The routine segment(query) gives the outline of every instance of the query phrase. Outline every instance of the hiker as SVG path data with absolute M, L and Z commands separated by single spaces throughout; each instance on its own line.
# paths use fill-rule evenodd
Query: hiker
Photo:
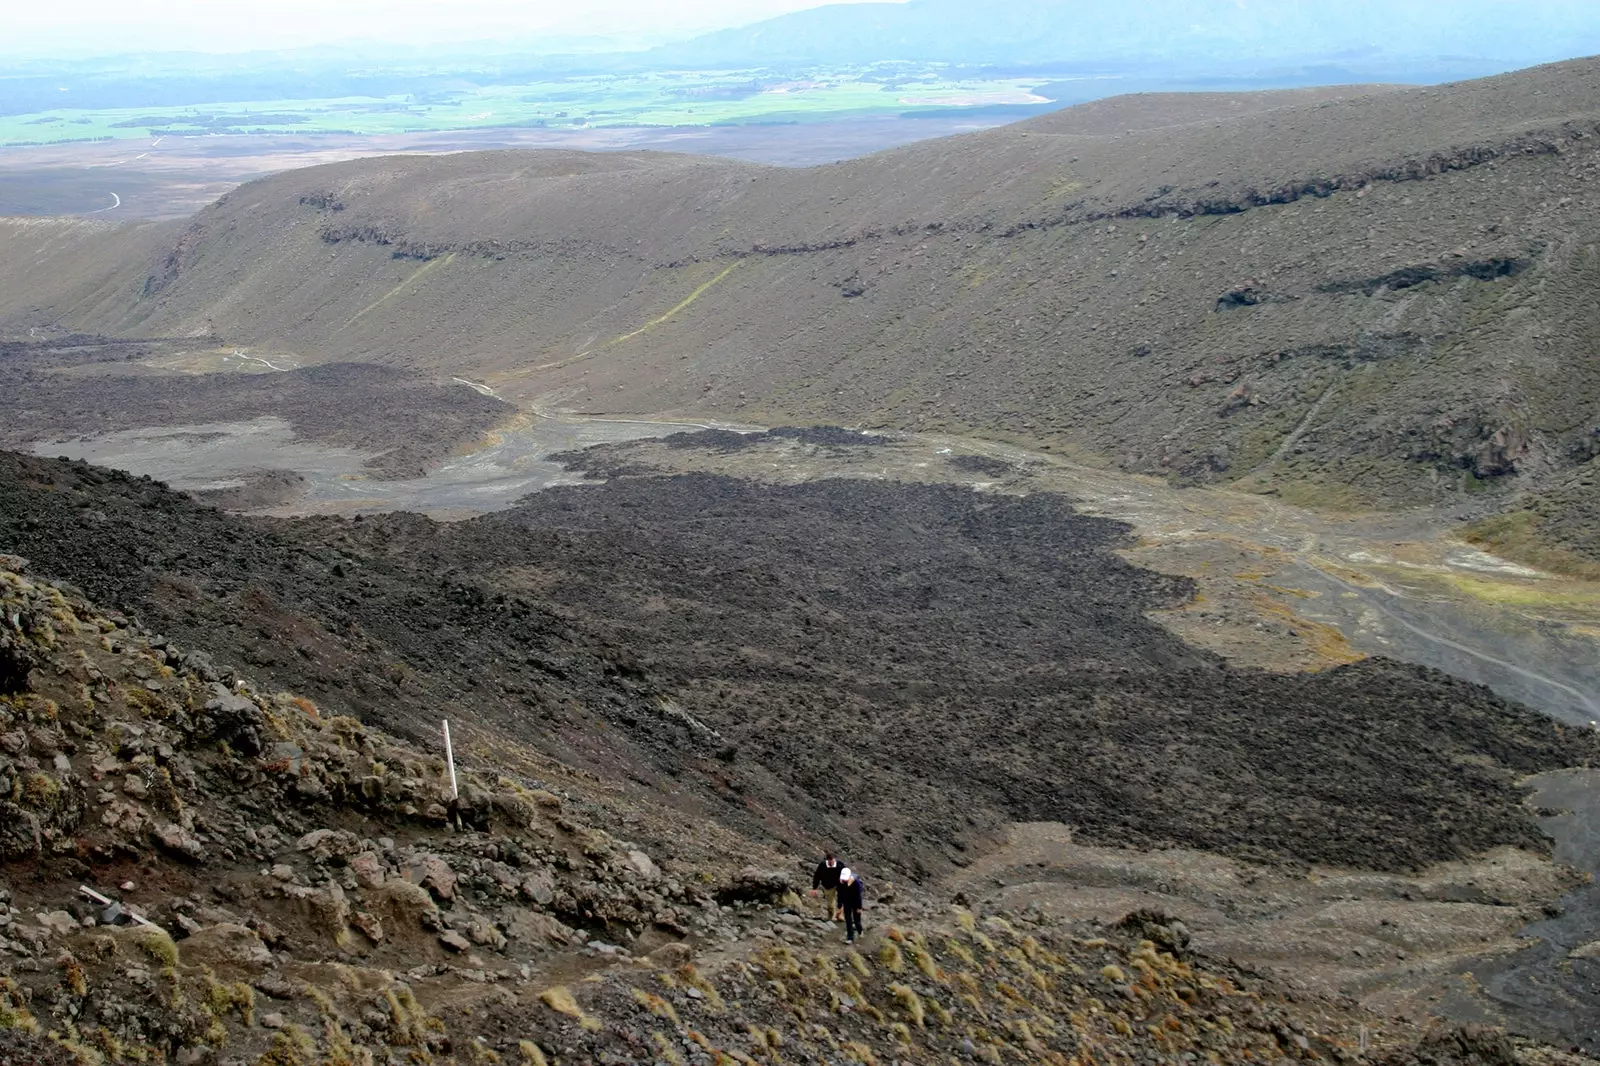
M 862 930 L 861 917 L 864 887 L 861 878 L 849 868 L 841 870 L 837 896 L 838 904 L 843 914 L 846 927 L 846 943 L 853 943 Z
M 813 876 L 812 895 L 822 892 L 829 920 L 838 922 L 842 916 L 838 910 L 837 893 L 841 873 L 844 868 L 832 851 L 826 851 L 824 858 L 815 869 Z

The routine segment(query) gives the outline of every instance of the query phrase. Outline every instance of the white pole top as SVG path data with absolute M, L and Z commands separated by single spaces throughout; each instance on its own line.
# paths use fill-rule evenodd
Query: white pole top
M 443 733 L 451 791 L 451 798 L 455 800 L 459 797 L 456 772 L 453 757 L 453 748 L 448 720 L 443 720 Z

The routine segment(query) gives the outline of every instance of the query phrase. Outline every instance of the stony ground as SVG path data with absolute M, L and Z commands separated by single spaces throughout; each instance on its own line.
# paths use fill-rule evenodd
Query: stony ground
M 672 833 L 673 820 L 559 769 L 542 781 L 464 771 L 452 803 L 442 759 L 285 692 L 270 696 L 233 671 L 31 575 L 19 559 L 0 556 L 0 805 L 0 1061 L 22 1064 L 429 1064 L 1031 1062 L 1221 1063 L 1291 1061 L 1583 1066 L 1591 1061 L 1478 1028 L 1429 1030 L 1361 1015 L 1349 1001 L 1318 995 L 1193 952 L 1183 923 L 1151 911 L 1106 924 L 943 907 L 877 886 L 868 936 L 852 949 L 792 893 L 790 873 L 737 864 L 772 855 L 714 832 Z M 631 841 L 599 827 L 623 816 Z M 114 903 L 90 901 L 79 886 L 98 886 Z
M 80 465 L 9 456 L 0 477 L 0 543 L 179 639 L 209 645 L 223 662 L 370 722 L 427 738 L 443 716 L 460 719 L 483 755 L 504 759 L 504 738 L 644 791 L 666 794 L 693 818 L 717 820 L 792 848 L 820 838 L 847 842 L 900 872 L 920 878 L 962 862 L 1008 821 L 1067 821 L 1094 843 L 1191 846 L 1273 861 L 1403 870 L 1505 844 L 1544 848 L 1516 782 L 1521 775 L 1596 758 L 1595 741 L 1477 688 L 1419 668 L 1374 659 L 1315 675 L 1238 669 L 1184 644 L 1145 615 L 1190 595 L 1187 583 L 1130 567 L 1111 552 L 1128 541 L 1124 526 L 1075 514 L 1060 496 L 996 497 L 949 486 L 830 480 L 785 488 L 710 476 L 623 480 L 539 493 L 512 510 L 446 526 L 408 515 L 290 521 L 232 519 L 152 483 Z

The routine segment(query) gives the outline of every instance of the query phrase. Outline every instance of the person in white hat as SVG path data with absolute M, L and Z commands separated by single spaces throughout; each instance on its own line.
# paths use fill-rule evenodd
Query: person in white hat
M 863 904 L 864 885 L 860 877 L 851 869 L 847 867 L 841 871 L 837 895 L 837 903 L 843 914 L 846 928 L 846 942 L 853 942 L 862 930 L 861 915 Z

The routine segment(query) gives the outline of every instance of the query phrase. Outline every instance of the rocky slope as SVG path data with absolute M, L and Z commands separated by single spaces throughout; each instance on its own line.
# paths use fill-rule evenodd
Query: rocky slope
M 981 916 L 895 895 L 879 882 L 871 935 L 852 951 L 788 892 L 789 876 L 737 865 L 775 857 L 710 825 L 694 827 L 555 765 L 537 779 L 462 769 L 459 803 L 452 803 L 441 758 L 287 693 L 268 695 L 199 651 L 183 648 L 30 573 L 19 558 L 0 557 L 0 1062 L 23 1064 L 221 1063 L 286 1064 L 879 1062 L 1294 1061 L 1584 1066 L 1590 1061 L 1475 1028 L 1430 1031 L 1382 1020 L 1365 1055 L 1369 1015 L 1188 950 L 1188 930 L 1166 915 L 1139 913 L 1111 927 L 1011 914 Z M 80 886 L 100 888 L 113 903 L 91 901 Z
M 1525 774 L 1600 758 L 1597 740 L 1438 673 L 1377 659 L 1314 675 L 1236 669 L 1180 641 L 1145 615 L 1185 600 L 1188 584 L 1128 566 L 1111 553 L 1127 541 L 1124 526 L 1076 514 L 1059 496 L 1001 497 L 950 487 L 845 480 L 777 488 L 721 477 L 629 478 L 538 493 L 511 511 L 446 525 L 409 515 L 280 521 L 231 518 L 148 481 L 76 464 L 0 455 L 0 543 L 178 639 L 208 647 L 227 665 L 412 738 L 432 738 L 440 716 L 458 721 L 466 750 L 512 768 L 523 758 L 553 758 L 787 848 L 835 839 L 919 879 L 968 861 L 1000 825 L 1021 819 L 1067 821 L 1092 842 L 1145 847 L 1173 843 L 1290 864 L 1326 862 L 1372 869 L 1406 869 L 1504 844 L 1544 848 L 1516 781 Z
M 4 223 L 0 320 L 13 330 L 56 323 L 124 336 L 214 332 L 228 341 L 293 350 L 306 359 L 374 361 L 485 380 L 518 403 L 543 398 L 594 412 L 712 412 L 767 424 L 811 418 L 960 431 L 1086 451 L 1131 469 L 1228 482 L 1325 505 L 1406 504 L 1522 485 L 1589 460 L 1594 450 L 1594 227 L 1598 64 L 1584 60 L 1440 88 L 1192 98 L 1131 97 L 825 167 L 791 170 L 657 153 L 488 153 L 380 159 L 291 172 L 242 187 L 177 230 L 40 222 Z

